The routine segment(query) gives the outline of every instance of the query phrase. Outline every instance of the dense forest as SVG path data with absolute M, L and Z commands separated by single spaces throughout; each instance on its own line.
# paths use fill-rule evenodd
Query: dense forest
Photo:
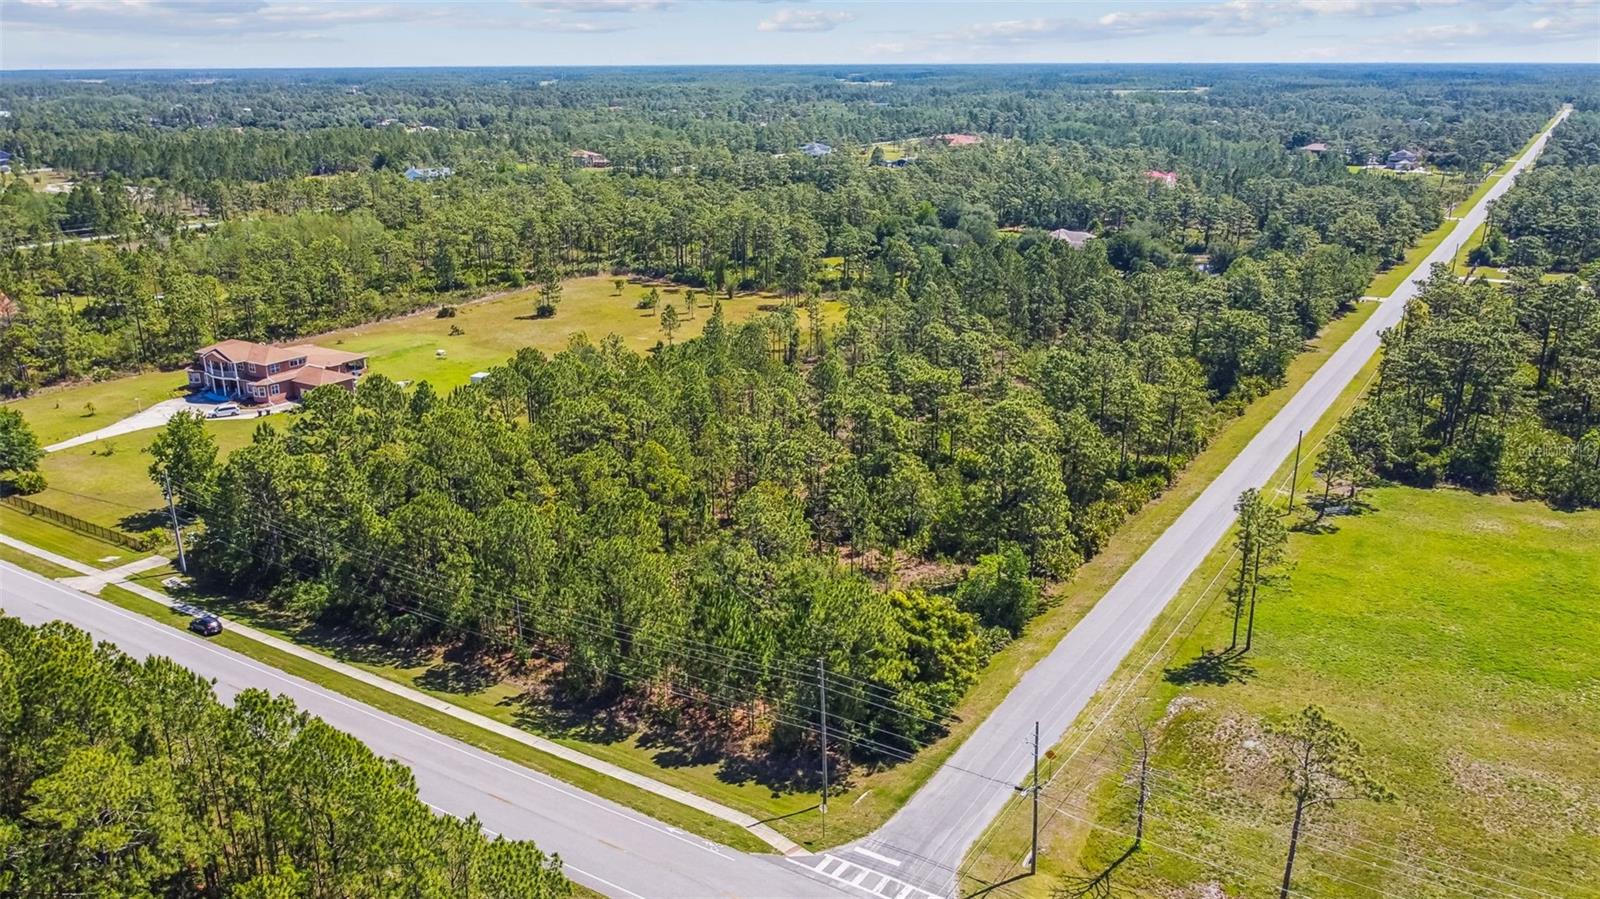
M 193 897 L 372 899 L 399 896 L 487 899 L 569 896 L 572 890 L 557 861 L 526 842 L 485 839 L 476 820 L 437 815 L 418 799 L 409 769 L 378 757 L 359 742 L 261 690 L 245 690 L 229 706 L 218 702 L 208 681 L 162 657 L 140 662 L 59 621 L 35 628 L 0 614 L 0 893 L 10 896 Z
M 1571 273 L 1600 259 L 1600 157 L 1600 111 L 1578 111 L 1554 131 L 1548 145 L 1533 169 L 1525 173 L 1494 206 L 1495 229 L 1473 260 L 1481 264 L 1554 269 Z
M 1427 485 L 1441 479 L 1479 490 L 1501 490 L 1567 507 L 1600 506 L 1600 269 L 1591 266 L 1588 279 L 1541 280 L 1539 270 L 1519 271 L 1517 278 L 1503 289 L 1479 280 L 1464 285 L 1441 268 L 1407 310 L 1404 321 L 1385 336 L 1381 375 L 1370 398 L 1343 423 L 1331 441 L 1326 466 L 1333 478 L 1355 486 L 1374 474 Z
M 437 303 L 451 296 L 610 270 L 665 276 L 712 290 L 771 289 L 798 296 L 809 287 L 846 296 L 883 268 L 900 277 L 935 251 L 948 268 L 967 246 L 1037 236 L 1056 227 L 1092 231 L 1118 272 L 1186 267 L 1196 255 L 1220 273 L 1234 257 L 1334 244 L 1373 265 L 1388 265 L 1491 165 L 1515 150 L 1569 91 L 1555 70 L 1509 69 L 1502 84 L 1452 82 L 1449 71 L 1392 69 L 1386 82 L 1326 70 L 1247 67 L 1062 67 L 895 71 L 888 86 L 866 87 L 824 70 L 676 71 L 672 77 L 621 71 L 262 74 L 214 79 L 142 73 L 91 85 L 43 75 L 7 79 L 0 96 L 13 115 L 0 121 L 0 145 L 18 154 L 17 168 L 47 164 L 76 179 L 71 191 L 50 194 L 15 176 L 0 195 L 0 246 L 17 247 L 0 259 L 0 289 L 12 299 L 0 336 L 0 391 L 14 395 L 54 381 L 181 362 L 193 348 L 219 336 L 281 340 Z M 1460 178 L 1386 178 L 1345 168 L 1398 146 L 1427 146 L 1431 164 Z M 870 164 L 869 141 L 909 141 L 914 163 L 898 169 Z M 425 162 L 453 165 L 454 177 L 410 183 L 400 171 Z M 572 167 L 567 153 L 580 147 L 605 152 L 614 165 L 601 171 Z M 954 149 L 925 143 L 930 134 L 972 130 L 984 143 Z M 795 151 L 804 140 L 833 140 L 837 151 L 816 160 Z M 1196 93 L 1112 93 L 1111 87 L 1204 86 Z M 120 236 L 104 243 L 59 243 L 61 233 Z M 1295 150 L 1311 140 L 1333 146 L 1320 155 Z M 1147 172 L 1175 171 L 1171 186 Z

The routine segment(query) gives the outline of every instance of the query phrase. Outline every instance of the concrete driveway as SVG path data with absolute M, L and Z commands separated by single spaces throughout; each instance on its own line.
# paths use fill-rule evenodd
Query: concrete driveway
M 225 401 L 207 400 L 197 396 L 169 399 L 158 402 L 143 410 L 104 427 L 45 447 L 45 452 L 54 452 L 137 431 L 162 427 L 179 411 L 191 411 L 206 416 Z M 282 403 L 271 406 L 243 406 L 239 417 L 254 417 L 262 408 L 275 413 L 291 408 L 293 404 Z

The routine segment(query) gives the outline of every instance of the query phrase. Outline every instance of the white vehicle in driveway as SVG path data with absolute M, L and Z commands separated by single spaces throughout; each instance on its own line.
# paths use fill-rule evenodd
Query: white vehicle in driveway
M 208 418 L 218 418 L 236 416 L 241 414 L 241 407 L 236 403 L 228 403 L 219 404 L 208 413 Z

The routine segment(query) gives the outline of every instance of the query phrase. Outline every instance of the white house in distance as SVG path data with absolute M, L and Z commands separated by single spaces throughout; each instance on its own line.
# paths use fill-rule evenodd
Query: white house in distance
M 1082 249 L 1088 241 L 1096 237 L 1092 232 L 1061 228 L 1049 232 L 1048 236 L 1053 239 L 1065 242 L 1077 249 Z
M 281 347 L 234 339 L 219 342 L 196 351 L 194 363 L 186 370 L 190 389 L 247 403 L 272 403 L 295 400 L 316 387 L 333 384 L 352 390 L 366 367 L 366 354 L 329 349 L 309 344 Z

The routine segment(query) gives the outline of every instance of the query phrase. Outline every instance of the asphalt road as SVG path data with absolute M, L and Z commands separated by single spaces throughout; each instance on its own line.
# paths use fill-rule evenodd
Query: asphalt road
M 1059 644 L 1023 677 L 999 707 L 974 731 L 948 761 L 884 827 L 856 845 L 895 863 L 867 863 L 943 895 L 955 889 L 955 868 L 1007 802 L 1020 801 L 1008 784 L 1024 784 L 1031 769 L 1033 728 L 1038 721 L 1044 747 L 1055 745 L 1233 523 L 1233 504 L 1244 489 L 1262 486 L 1292 453 L 1300 431 L 1311 429 L 1379 348 L 1381 332 L 1398 323 L 1419 282 L 1407 281 L 1382 303 L 1358 333 L 1348 339 Z M 1417 276 L 1425 279 L 1434 263 L 1450 263 L 1457 249 L 1486 218 L 1488 202 L 1503 194 L 1517 174 L 1537 157 L 1548 137 L 1548 129 L 1506 177 L 1501 178 L 1417 269 Z
M 28 623 L 64 620 L 138 657 L 163 655 L 215 681 L 218 695 L 226 700 L 251 686 L 290 696 L 299 706 L 358 738 L 379 753 L 408 765 L 414 773 L 421 798 L 438 810 L 462 816 L 476 813 L 486 829 L 509 837 L 533 839 L 546 851 L 559 853 L 570 877 L 617 899 L 727 897 L 776 897 L 863 896 L 860 892 L 778 858 L 741 853 L 690 834 L 526 768 L 412 724 L 171 627 L 130 612 L 14 566 L 0 562 L 0 608 Z

